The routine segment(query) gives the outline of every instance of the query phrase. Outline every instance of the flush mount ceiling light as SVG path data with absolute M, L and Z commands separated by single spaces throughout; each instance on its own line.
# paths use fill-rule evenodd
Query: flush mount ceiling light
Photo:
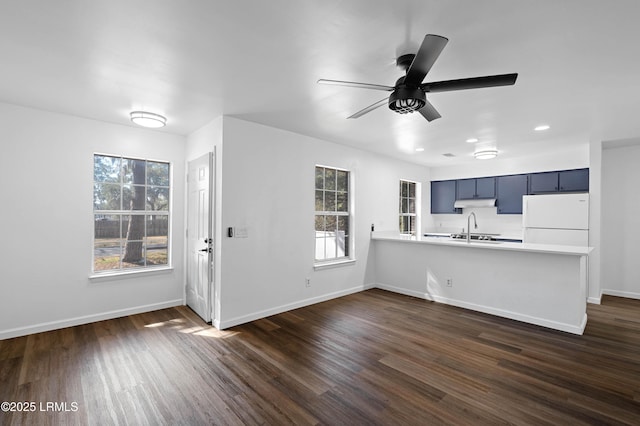
M 425 148 L 419 147 L 414 150 L 417 152 L 422 152 L 426 149 Z
M 468 143 L 475 143 L 479 141 L 477 138 L 470 138 L 465 141 Z
M 141 126 L 151 128 L 159 128 L 165 126 L 166 122 L 166 118 L 158 114 L 153 113 L 144 111 L 134 111 L 130 113 L 131 121 Z
M 542 131 L 547 130 L 551 127 L 548 125 L 540 125 L 536 127 L 533 129 L 536 131 Z
M 495 149 L 484 149 L 486 150 L 477 151 L 473 154 L 476 159 L 484 160 L 487 159 L 492 159 L 498 156 L 498 151 Z

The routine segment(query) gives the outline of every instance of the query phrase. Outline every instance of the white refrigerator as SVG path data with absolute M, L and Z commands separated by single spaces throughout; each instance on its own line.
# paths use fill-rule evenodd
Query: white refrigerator
M 523 242 L 528 243 L 551 244 L 579 246 L 588 246 L 589 210 L 589 193 L 571 193 L 569 194 L 551 194 L 523 196 Z

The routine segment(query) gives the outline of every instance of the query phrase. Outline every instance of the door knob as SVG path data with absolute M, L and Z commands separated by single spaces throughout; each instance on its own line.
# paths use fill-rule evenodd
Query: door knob
M 207 248 L 199 250 L 201 252 L 206 252 L 211 253 L 212 251 L 212 249 L 210 248 Z

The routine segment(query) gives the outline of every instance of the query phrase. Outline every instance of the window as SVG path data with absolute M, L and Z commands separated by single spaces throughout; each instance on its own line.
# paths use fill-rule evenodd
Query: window
M 399 229 L 401 234 L 416 235 L 416 221 L 417 223 L 416 206 L 417 202 L 416 195 L 416 183 L 414 182 L 405 181 L 401 180 L 400 182 Z
M 116 272 L 163 267 L 169 265 L 170 183 L 170 163 L 96 154 L 94 158 L 94 183 L 93 198 L 94 226 L 93 273 Z
M 343 170 L 320 166 L 316 166 L 315 173 L 315 258 L 317 262 L 350 258 L 350 219 L 349 196 L 350 172 Z

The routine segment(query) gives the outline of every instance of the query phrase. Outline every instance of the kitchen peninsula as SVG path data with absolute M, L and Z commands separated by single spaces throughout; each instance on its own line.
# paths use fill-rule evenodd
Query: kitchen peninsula
M 375 264 L 378 288 L 538 325 L 575 334 L 582 334 L 586 325 L 587 259 L 591 248 L 587 247 L 501 242 L 471 242 L 433 237 L 409 237 L 389 232 L 373 232 Z

